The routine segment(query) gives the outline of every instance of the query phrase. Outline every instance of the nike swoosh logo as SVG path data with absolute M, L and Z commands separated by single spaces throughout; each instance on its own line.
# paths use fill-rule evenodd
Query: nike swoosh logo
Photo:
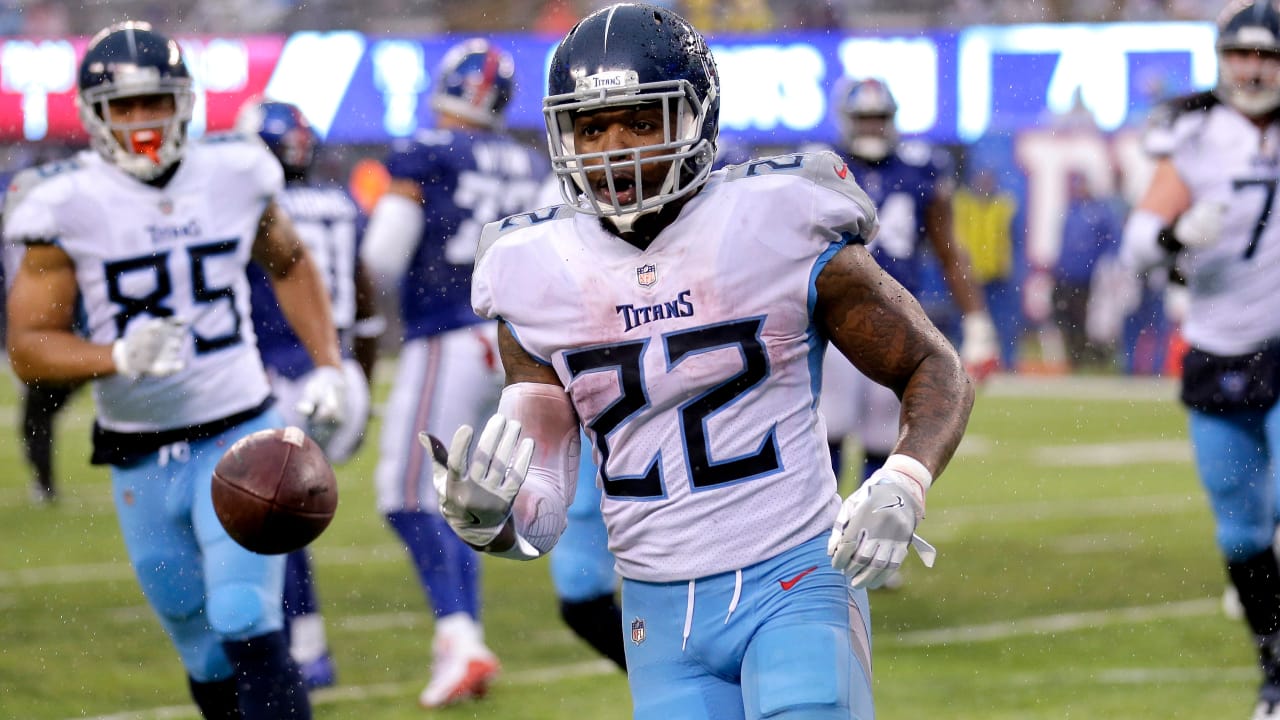
M 843 164 L 835 168 L 835 172 L 840 179 L 846 179 L 848 173 L 848 169 L 847 164 Z
M 817 570 L 817 566 L 815 566 L 805 570 L 788 580 L 780 580 L 779 582 L 783 591 L 789 591 L 802 579 L 809 574 Z
M 896 502 L 884 505 L 872 511 L 875 512 L 880 512 L 878 511 L 893 509 L 905 507 L 905 503 L 901 496 L 896 496 L 895 498 Z
M 467 518 L 469 522 L 473 525 L 478 526 L 482 523 L 481 519 L 472 511 L 467 511 Z

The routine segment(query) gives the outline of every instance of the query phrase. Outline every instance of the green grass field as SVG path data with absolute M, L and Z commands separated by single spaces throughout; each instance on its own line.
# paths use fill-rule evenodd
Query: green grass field
M 1189 461 L 1184 420 L 1169 383 L 1113 378 L 1087 380 L 1001 379 L 981 392 L 963 449 L 930 495 L 929 515 L 920 532 L 940 549 L 937 566 L 929 571 L 910 559 L 904 589 L 873 595 L 876 697 L 880 719 L 1247 718 L 1253 706 L 1257 675 L 1243 626 L 1222 616 L 1218 600 L 1224 577 L 1212 540 L 1210 517 Z M 85 393 L 61 420 L 58 456 L 63 500 L 52 508 L 31 506 L 15 427 L 17 403 L 11 383 L 0 384 L 0 541 L 0 718 L 100 718 L 124 719 L 196 718 L 176 655 L 146 607 L 129 569 L 110 504 L 106 472 L 87 465 L 90 409 Z M 431 622 L 406 558 L 374 509 L 372 479 L 376 448 L 371 445 L 339 472 L 342 502 L 334 525 L 312 546 L 340 685 L 313 695 L 317 719 L 388 720 L 423 717 L 606 720 L 630 717 L 626 680 L 574 639 L 558 620 L 545 562 L 485 561 L 486 637 L 504 662 L 505 673 L 484 702 L 427 714 L 414 701 L 428 674 Z

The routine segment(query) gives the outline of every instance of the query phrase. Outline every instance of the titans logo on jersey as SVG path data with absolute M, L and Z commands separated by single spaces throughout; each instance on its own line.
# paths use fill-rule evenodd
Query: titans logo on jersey
M 132 320 L 147 316 L 184 318 L 189 324 L 192 338 L 186 369 L 169 377 L 137 382 L 115 375 L 95 381 L 99 426 L 118 433 L 152 432 L 200 425 L 260 406 L 270 394 L 267 379 L 256 349 L 249 313 L 249 290 L 245 274 L 263 210 L 284 183 L 279 165 L 260 143 L 222 137 L 190 144 L 173 178 L 162 189 L 141 183 L 91 151 L 81 152 L 75 159 L 24 171 L 7 199 L 4 234 L 7 241 L 31 244 L 56 243 L 73 261 L 85 316 L 87 338 L 106 345 L 121 337 Z
M 918 143 L 903 143 L 883 160 L 873 163 L 850 156 L 844 156 L 851 171 L 876 206 L 880 224 L 879 234 L 868 247 L 879 264 L 910 292 L 917 293 L 922 289 L 924 256 L 919 245 L 924 239 L 926 209 L 933 201 L 939 189 L 954 181 L 951 169 L 944 155 Z
M 290 184 L 276 199 L 279 206 L 289 215 L 298 234 L 306 246 L 328 290 L 335 324 L 341 336 L 354 325 L 356 311 L 355 265 L 364 218 L 349 194 L 340 187 Z M 281 311 L 266 273 L 255 264 L 249 267 L 253 323 L 263 361 L 267 367 L 287 378 L 298 379 L 313 368 L 313 362 Z
M 548 168 L 544 156 L 504 134 L 481 131 L 432 131 L 421 132 L 411 141 L 395 145 L 385 163 L 392 177 L 412 180 L 419 185 L 423 198 L 424 222 L 423 235 L 401 287 L 401 310 L 406 340 L 434 334 L 480 322 L 470 305 L 470 278 L 483 225 L 529 209 Z
M 834 153 L 764 159 L 716 172 L 649 248 L 643 251 L 607 232 L 596 217 L 564 211 L 542 222 L 488 225 L 472 282 L 475 312 L 506 321 L 526 351 L 553 366 L 593 442 L 604 495 L 602 509 L 622 576 L 656 583 L 705 576 L 751 565 L 796 542 L 829 531 L 838 504 L 823 423 L 816 409 L 823 343 L 810 315 L 815 279 L 827 262 L 845 243 L 875 236 L 875 209 Z M 769 522 L 742 511 L 729 508 L 769 508 Z M 779 207 L 808 208 L 808 213 L 777 213 Z M 709 516 L 719 518 L 710 532 L 702 521 Z

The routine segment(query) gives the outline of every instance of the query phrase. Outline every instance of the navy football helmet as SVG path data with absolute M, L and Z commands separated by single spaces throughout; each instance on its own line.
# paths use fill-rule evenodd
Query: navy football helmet
M 616 226 L 625 231 L 639 215 L 652 211 L 701 187 L 712 170 L 719 128 L 720 89 L 716 64 L 704 39 L 689 23 L 669 9 L 641 4 L 617 4 L 598 11 L 580 21 L 559 44 L 552 57 L 544 108 L 551 161 L 567 203 L 586 213 L 613 218 Z M 574 121 L 576 114 L 610 108 L 626 108 L 651 104 L 663 107 L 664 142 L 617 152 L 580 153 L 575 150 Z M 622 205 L 613 193 L 615 173 L 622 167 L 640 179 L 643 166 L 671 165 L 659 191 L 646 195 L 637 181 L 634 200 Z M 611 203 L 589 191 L 588 169 L 597 177 L 602 173 L 614 199 Z M 586 203 L 576 203 L 580 191 Z
M 1219 64 L 1218 82 L 1215 91 L 1219 98 L 1248 116 L 1255 117 L 1264 115 L 1280 107 L 1280 14 L 1269 0 L 1237 1 L 1225 8 L 1219 19 L 1216 47 Z
M 318 137 L 298 106 L 289 103 L 259 99 L 245 104 L 237 115 L 236 128 L 246 134 L 257 134 L 279 160 L 288 180 L 301 180 L 306 178 L 314 162 Z
M 156 178 L 180 159 L 194 107 L 192 81 L 178 44 L 142 22 L 126 22 L 105 28 L 91 39 L 79 68 L 77 103 L 81 120 L 90 137 L 91 146 L 108 161 L 143 181 Z M 172 116 L 158 123 L 125 123 L 112 121 L 109 102 L 123 97 L 172 94 L 175 110 Z M 124 139 L 117 138 L 113 131 L 119 131 Z
M 510 54 L 493 46 L 486 39 L 474 38 L 455 45 L 446 53 L 439 66 L 430 98 L 430 106 L 436 113 L 445 112 L 486 127 L 499 128 L 503 125 L 504 112 L 512 97 L 514 88 L 514 60 Z
M 846 78 L 837 85 L 834 104 L 837 123 L 845 148 L 855 157 L 874 162 L 884 159 L 895 149 L 898 140 L 895 119 L 898 106 L 887 85 L 880 79 L 872 78 L 857 80 Z

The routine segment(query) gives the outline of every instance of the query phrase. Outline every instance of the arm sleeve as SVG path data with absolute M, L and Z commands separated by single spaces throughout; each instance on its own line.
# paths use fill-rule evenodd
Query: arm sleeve
M 524 433 L 534 441 L 534 455 L 525 480 L 516 498 L 512 514 L 517 534 L 542 554 L 549 552 L 565 529 L 567 522 L 567 510 L 576 492 L 580 447 L 578 422 L 567 392 L 557 385 L 541 383 L 517 383 L 504 388 L 499 404 L 498 413 L 521 422 Z

